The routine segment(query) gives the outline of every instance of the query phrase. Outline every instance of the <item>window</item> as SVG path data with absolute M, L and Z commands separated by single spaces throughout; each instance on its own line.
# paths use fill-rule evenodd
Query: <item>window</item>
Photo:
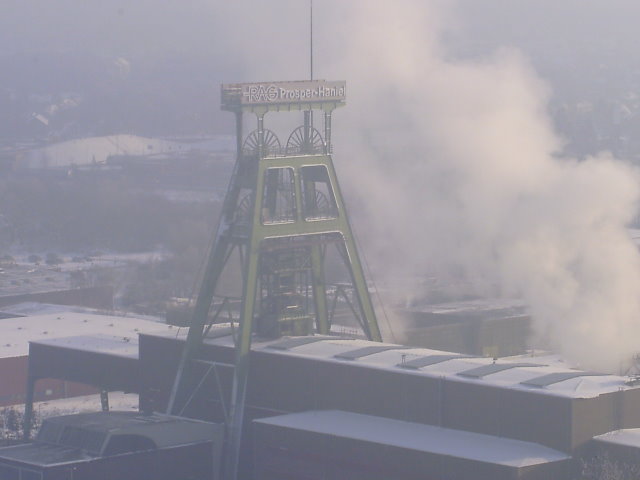
M 110 456 L 141 451 L 158 449 L 153 440 L 142 435 L 136 434 L 116 434 L 111 436 L 104 451 L 104 456 Z
M 89 452 L 97 454 L 102 450 L 102 447 L 106 439 L 106 435 L 104 432 L 85 429 L 71 425 L 66 425 L 60 437 L 59 444 L 64 446 L 82 449 Z
M 326 166 L 322 165 L 315 165 L 302 167 L 302 195 L 304 216 L 305 220 L 312 220 L 333 219 L 338 217 L 337 206 L 334 193 Z
M 283 223 L 296 221 L 296 214 L 294 176 L 292 168 L 287 167 L 285 168 L 270 168 L 265 171 L 265 175 L 262 202 L 262 211 L 261 218 L 263 224 Z

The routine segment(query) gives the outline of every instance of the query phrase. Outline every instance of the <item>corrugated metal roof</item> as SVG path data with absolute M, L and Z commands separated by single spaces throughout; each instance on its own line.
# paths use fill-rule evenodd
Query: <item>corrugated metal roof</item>
M 405 346 L 391 345 L 374 345 L 343 352 L 333 356 L 336 358 L 348 360 L 355 360 L 363 357 L 390 350 L 397 350 L 410 348 Z
M 67 337 L 50 339 L 31 342 L 37 345 L 43 345 L 100 353 L 105 353 L 132 358 L 138 358 L 138 340 L 137 336 L 125 337 L 116 337 L 104 335 L 81 335 L 83 336 Z
M 569 372 L 555 372 L 530 379 L 521 383 L 524 385 L 539 387 L 545 387 L 553 384 L 580 377 L 595 376 L 605 376 L 606 374 L 594 372 L 580 371 L 573 371 Z
M 640 386 L 627 385 L 628 377 L 611 374 L 600 374 L 595 376 L 589 372 L 571 371 L 576 373 L 568 377 L 559 378 L 557 382 L 547 382 L 543 385 L 528 384 L 529 381 L 551 374 L 566 373 L 570 367 L 559 355 L 530 355 L 499 359 L 501 364 L 533 363 L 539 367 L 517 366 L 499 371 L 478 379 L 457 374 L 479 367 L 493 364 L 492 359 L 484 357 L 468 357 L 460 354 L 419 347 L 408 347 L 368 341 L 359 339 L 345 340 L 337 340 L 334 337 L 298 346 L 289 350 L 270 349 L 270 345 L 283 341 L 282 339 L 274 340 L 254 339 L 251 349 L 278 355 L 308 358 L 328 362 L 340 362 L 346 359 L 359 360 L 355 363 L 358 367 L 398 371 L 403 366 L 400 362 L 402 355 L 407 355 L 403 370 L 409 374 L 460 382 L 484 382 L 488 386 L 526 391 L 533 393 L 570 398 L 591 398 L 620 390 L 640 389 Z M 205 344 L 231 348 L 235 348 L 231 336 L 217 339 L 205 339 Z M 154 333 L 150 335 L 175 338 L 177 334 L 163 334 Z M 185 341 L 181 336 L 177 341 Z M 586 375 L 590 378 L 579 378 Z
M 635 448 L 640 449 L 640 431 L 639 427 L 634 429 L 623 429 L 610 432 L 594 437 L 594 441 L 618 445 L 622 445 Z
M 337 337 L 329 336 L 305 336 L 303 337 L 296 337 L 288 338 L 284 340 L 268 345 L 268 348 L 279 350 L 289 350 L 296 347 L 329 339 L 334 340 L 345 340 L 346 338 Z
M 567 454 L 538 444 L 482 434 L 444 428 L 428 425 L 342 411 L 332 410 L 330 411 L 314 411 L 278 416 L 255 420 L 254 423 L 306 431 L 386 445 L 453 457 L 515 467 L 522 467 L 558 461 L 565 461 L 570 458 Z
M 450 354 L 448 355 L 433 355 L 417 357 L 399 364 L 397 366 L 402 368 L 413 369 L 417 369 L 450 360 L 464 358 L 470 358 L 472 357 L 458 354 Z
M 174 337 L 180 329 L 166 324 L 132 317 L 126 317 L 111 315 L 101 315 L 86 313 L 68 312 L 4 319 L 0 322 L 0 358 L 23 356 L 27 355 L 29 350 L 29 342 L 47 343 L 53 339 L 64 338 L 69 347 L 73 343 L 86 350 L 101 350 L 98 345 L 95 349 L 85 340 L 89 337 L 111 337 L 116 343 L 129 341 L 133 343 L 137 342 L 138 333 L 166 333 Z M 66 337 L 81 336 L 77 341 Z
M 467 370 L 458 373 L 458 375 L 475 378 L 479 378 L 506 370 L 519 367 L 539 367 L 546 366 L 541 364 L 527 363 L 493 363 L 495 364 L 485 365 Z

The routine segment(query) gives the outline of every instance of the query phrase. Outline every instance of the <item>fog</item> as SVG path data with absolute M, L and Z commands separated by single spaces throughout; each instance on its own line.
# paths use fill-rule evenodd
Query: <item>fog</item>
M 594 103 L 635 90 L 637 80 L 631 75 L 640 64 L 634 20 L 640 13 L 638 2 L 560 1 L 412 1 L 387 2 L 315 0 L 315 77 L 348 80 L 348 107 L 334 114 L 335 161 L 344 187 L 359 209 L 355 222 L 363 248 L 379 283 L 420 275 L 454 275 L 464 280 L 474 294 L 522 297 L 531 308 L 537 336 L 547 338 L 572 361 L 584 367 L 615 370 L 637 352 L 640 335 L 640 257 L 626 230 L 636 215 L 640 192 L 630 143 L 595 144 L 583 149 L 580 136 L 558 131 L 553 106 L 588 97 Z M 0 23 L 0 55 L 21 67 L 0 73 L 0 86 L 17 92 L 26 83 L 36 93 L 46 93 L 49 82 L 57 82 L 57 90 L 93 88 L 78 82 L 73 70 L 85 71 L 88 83 L 100 76 L 100 66 L 88 74 L 83 68 L 94 58 L 125 58 L 129 63 L 138 89 L 126 90 L 131 97 L 162 91 L 155 101 L 179 109 L 196 105 L 204 111 L 189 127 L 231 132 L 231 119 L 216 113 L 219 82 L 300 79 L 308 78 L 308 2 L 279 1 L 89 2 L 5 1 Z M 105 110 L 99 122 L 108 133 L 157 121 L 142 104 L 136 123 L 120 124 L 128 108 Z M 57 70 L 50 57 L 73 59 L 64 73 Z M 157 126 L 159 135 L 185 123 L 178 120 Z M 99 101 L 88 119 L 101 114 Z M 51 65 L 44 70 L 31 64 Z M 172 103 L 173 93 L 182 101 Z

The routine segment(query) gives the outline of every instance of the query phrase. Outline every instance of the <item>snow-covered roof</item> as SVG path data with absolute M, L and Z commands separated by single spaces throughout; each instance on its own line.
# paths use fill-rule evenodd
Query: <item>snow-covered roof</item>
M 509 368 L 488 368 L 495 362 L 490 358 L 459 355 L 432 349 L 386 344 L 357 339 L 347 339 L 319 337 L 311 343 L 305 336 L 296 338 L 266 341 L 254 339 L 252 349 L 274 354 L 308 358 L 326 362 L 347 363 L 364 367 L 393 371 L 450 381 L 471 383 L 570 398 L 592 398 L 603 394 L 640 387 L 627 385 L 628 377 L 586 371 L 573 368 L 556 356 L 533 357 L 529 356 L 502 358 L 495 363 Z M 233 348 L 233 340 L 228 335 L 205 339 L 205 343 Z M 482 375 L 476 374 L 479 366 L 489 369 Z M 432 357 L 436 362 L 425 361 L 424 357 Z M 355 352 L 366 348 L 365 353 Z
M 79 350 L 95 353 L 103 353 L 137 359 L 139 351 L 138 336 L 132 337 L 96 334 L 91 335 L 86 335 L 31 341 L 35 344 Z
M 623 429 L 614 431 L 594 437 L 594 440 L 601 442 L 632 447 L 640 448 L 640 431 L 639 427 L 634 429 Z
M 127 343 L 137 343 L 138 333 L 163 333 L 170 334 L 179 331 L 176 327 L 157 322 L 137 318 L 72 312 L 67 312 L 12 318 L 0 320 L 0 358 L 23 356 L 28 354 L 29 342 L 35 341 L 39 342 L 68 337 L 79 337 L 75 344 L 86 342 L 88 337 L 93 336 L 104 339 L 109 338 Z
M 409 422 L 348 412 L 332 410 L 333 411 L 315 411 L 292 414 L 253 420 L 257 423 L 313 432 L 420 451 L 438 455 L 444 455 L 459 458 L 514 467 L 526 467 L 545 463 L 568 460 L 570 457 L 561 452 L 533 443 Z

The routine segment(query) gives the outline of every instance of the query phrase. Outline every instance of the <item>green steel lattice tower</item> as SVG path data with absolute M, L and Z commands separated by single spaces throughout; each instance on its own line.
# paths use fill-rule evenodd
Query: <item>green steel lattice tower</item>
M 221 109 L 233 112 L 236 118 L 237 158 L 224 203 L 217 231 L 209 253 L 199 293 L 196 299 L 186 344 L 169 402 L 169 414 L 181 413 L 188 396 L 185 378 L 211 323 L 216 321 L 222 307 L 212 309 L 217 285 L 234 250 L 241 260 L 242 292 L 237 333 L 233 388 L 228 423 L 225 469 L 227 479 L 236 477 L 252 335 L 274 337 L 285 335 L 330 334 L 330 325 L 324 269 L 326 249 L 336 247 L 351 278 L 352 288 L 352 310 L 367 338 L 376 341 L 382 340 L 331 156 L 331 122 L 333 110 L 346 104 L 346 82 L 317 81 L 234 84 L 222 86 Z M 263 127 L 266 113 L 303 111 L 304 123 L 294 130 L 283 145 L 274 132 Z M 258 127 L 245 137 L 243 133 L 243 115 L 255 114 Z M 313 110 L 320 110 L 323 122 L 323 134 L 313 126 Z

